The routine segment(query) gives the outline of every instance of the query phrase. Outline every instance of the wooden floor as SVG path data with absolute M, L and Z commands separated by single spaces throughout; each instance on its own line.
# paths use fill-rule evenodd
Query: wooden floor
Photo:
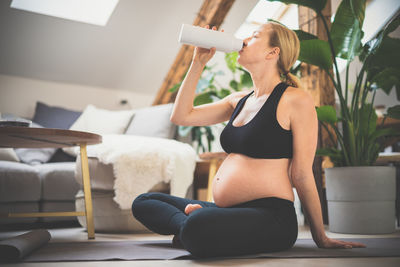
M 93 266 L 99 267 L 104 266 L 174 266 L 178 267 L 183 266 L 277 266 L 281 267 L 290 266 L 318 267 L 323 266 L 333 266 L 337 267 L 342 266 L 358 266 L 362 267 L 377 266 L 381 267 L 388 266 L 400 266 L 400 257 L 368 257 L 366 258 L 314 258 L 278 259 L 254 259 L 212 260 L 183 260 L 131 261 L 117 261 L 71 262 L 29 263 L 7 264 L 2 266 L 15 266 L 42 267 L 55 266 L 59 267 L 76 266 L 84 267 Z M 58 242 L 75 241 L 73 242 L 87 241 L 87 234 L 82 227 L 71 227 L 69 228 L 60 228 L 48 229 L 52 237 L 51 242 Z M 112 241 L 135 240 L 149 240 L 172 239 L 172 236 L 165 236 L 153 234 L 106 234 L 96 233 L 96 241 Z M 382 235 L 353 235 L 332 233 L 328 231 L 328 226 L 325 225 L 326 233 L 330 238 L 349 238 L 354 237 L 358 238 L 379 237 L 396 237 L 400 238 L 400 227 L 394 233 Z M 0 231 L 0 239 L 3 239 L 27 232 L 27 230 L 11 231 Z M 308 226 L 299 226 L 299 231 L 298 238 L 312 238 Z

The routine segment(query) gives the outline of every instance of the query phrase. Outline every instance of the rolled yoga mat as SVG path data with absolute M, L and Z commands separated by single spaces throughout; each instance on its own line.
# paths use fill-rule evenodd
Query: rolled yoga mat
M 185 259 L 195 259 L 187 250 L 172 247 L 171 240 L 152 240 L 150 241 L 96 241 L 74 242 L 50 242 L 22 260 L 26 262 L 78 261 L 126 260 L 150 260 Z M 322 258 L 327 257 L 331 258 L 352 257 L 400 257 L 400 238 L 336 238 L 340 240 L 358 242 L 365 244 L 367 248 L 337 249 L 326 249 L 318 248 L 312 239 L 298 239 L 293 248 L 283 251 L 231 257 L 219 257 L 222 258 Z
M 37 249 L 48 243 L 51 238 L 50 234 L 47 230 L 40 229 L 34 230 L 30 232 L 25 233 L 15 237 L 13 237 L 0 241 L 0 262 L 7 262 L 18 261 L 22 259 Z

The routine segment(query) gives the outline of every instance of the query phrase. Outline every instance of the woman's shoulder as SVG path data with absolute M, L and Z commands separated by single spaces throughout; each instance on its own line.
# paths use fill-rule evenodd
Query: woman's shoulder
M 292 106 L 305 105 L 314 105 L 314 101 L 310 93 L 305 90 L 304 89 L 290 86 L 288 86 L 285 92 L 285 94 L 286 102 Z
M 238 102 L 247 95 L 251 93 L 254 90 L 252 89 L 244 89 L 244 90 L 232 92 L 229 96 L 229 101 L 233 108 L 235 108 Z

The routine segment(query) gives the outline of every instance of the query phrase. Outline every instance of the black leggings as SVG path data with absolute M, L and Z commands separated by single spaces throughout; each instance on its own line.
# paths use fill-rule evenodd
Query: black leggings
M 164 235 L 178 235 L 184 247 L 196 257 L 232 256 L 285 250 L 291 248 L 296 241 L 298 233 L 297 219 L 293 202 L 282 198 L 270 197 L 258 199 L 225 208 L 217 207 L 215 203 L 182 198 L 162 193 L 151 192 L 139 195 L 133 202 L 132 211 L 134 217 L 152 231 Z M 194 211 L 188 215 L 183 212 L 187 204 L 199 204 L 203 207 Z

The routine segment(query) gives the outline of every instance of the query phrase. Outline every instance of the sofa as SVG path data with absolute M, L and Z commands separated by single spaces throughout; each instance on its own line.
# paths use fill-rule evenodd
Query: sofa
M 84 210 L 81 173 L 81 162 L 79 154 L 73 153 L 73 148 L 60 149 L 52 148 L 35 149 L 27 148 L 0 148 L 0 213 L 12 212 L 63 211 Z M 98 108 L 90 104 L 81 112 L 48 105 L 37 101 L 34 114 L 31 127 L 39 127 L 80 130 L 102 134 L 132 135 L 171 139 L 191 145 L 190 135 L 186 138 L 178 135 L 178 127 L 169 120 L 173 105 L 172 103 L 129 110 L 113 111 Z M 111 164 L 104 164 L 98 158 L 88 156 L 92 192 L 95 232 L 125 232 L 148 231 L 132 217 L 130 210 L 122 210 L 113 200 L 115 193 L 113 189 L 115 177 Z M 85 217 L 77 217 L 2 218 L 0 219 L 0 225 L 12 225 L 18 223 L 30 224 L 39 222 L 53 222 L 78 221 L 82 226 L 87 227 Z M 150 191 L 170 193 L 170 185 L 166 183 L 158 183 L 149 190 Z M 193 190 L 191 186 L 183 197 L 193 197 Z

